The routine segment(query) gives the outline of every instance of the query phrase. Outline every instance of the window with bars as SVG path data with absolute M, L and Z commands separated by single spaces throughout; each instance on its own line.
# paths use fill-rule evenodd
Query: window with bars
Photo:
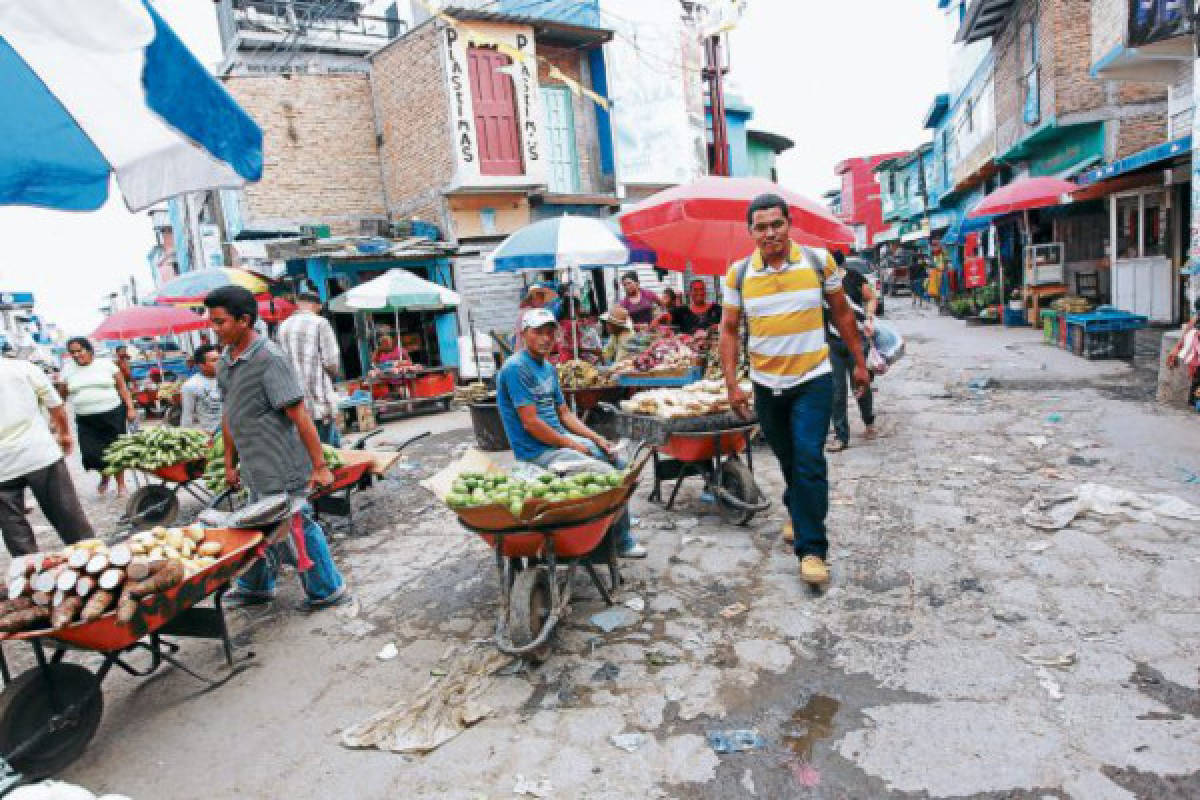
M 1021 31 L 1022 72 L 1020 80 L 1023 96 L 1023 119 L 1026 125 L 1036 125 L 1040 120 L 1040 93 L 1039 70 L 1040 51 L 1038 17 L 1039 8 L 1035 5 L 1030 20 L 1023 24 Z

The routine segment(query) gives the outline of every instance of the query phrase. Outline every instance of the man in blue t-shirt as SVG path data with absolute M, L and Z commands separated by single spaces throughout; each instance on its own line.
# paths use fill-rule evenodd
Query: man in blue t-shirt
M 521 322 L 521 335 L 524 347 L 507 360 L 497 376 L 497 403 L 504 427 L 516 458 L 546 468 L 552 463 L 586 458 L 608 464 L 615 462 L 614 445 L 582 423 L 567 406 L 558 379 L 556 367 L 546 359 L 556 345 L 557 323 L 552 312 L 544 308 L 526 310 Z M 631 558 L 645 557 L 647 551 L 632 538 L 627 510 L 614 524 L 619 555 Z

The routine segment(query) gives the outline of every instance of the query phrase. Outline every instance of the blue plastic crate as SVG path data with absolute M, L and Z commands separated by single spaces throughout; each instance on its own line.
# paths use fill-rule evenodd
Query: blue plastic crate
M 1088 333 L 1098 332 L 1134 330 L 1146 327 L 1148 320 L 1147 316 L 1133 314 L 1128 312 L 1113 310 L 1102 310 L 1083 314 L 1067 314 L 1067 323 L 1080 325 Z
M 617 380 L 619 386 L 626 387 L 655 388 L 672 388 L 685 386 L 703 379 L 704 367 L 694 367 L 682 376 L 663 377 L 651 376 L 643 377 L 628 375 L 619 375 Z

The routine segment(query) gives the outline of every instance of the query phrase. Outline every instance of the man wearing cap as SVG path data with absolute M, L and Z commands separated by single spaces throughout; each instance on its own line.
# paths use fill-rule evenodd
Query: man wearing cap
M 521 339 L 524 347 L 507 360 L 497 376 L 497 404 L 506 433 L 517 459 L 546 468 L 552 463 L 586 457 L 607 464 L 615 462 L 614 445 L 582 423 L 568 407 L 560 386 L 556 368 L 547 358 L 555 346 L 558 325 L 552 312 L 544 308 L 527 309 L 521 320 Z M 631 537 L 628 511 L 614 523 L 618 553 L 627 558 L 645 558 L 646 550 Z

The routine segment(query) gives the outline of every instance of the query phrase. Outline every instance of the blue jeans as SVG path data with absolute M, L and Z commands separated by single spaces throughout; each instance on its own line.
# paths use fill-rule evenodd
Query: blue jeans
M 829 342 L 830 360 L 833 371 L 833 403 L 832 424 L 834 433 L 837 439 L 844 444 L 849 442 L 848 383 L 852 384 L 854 361 L 849 349 L 842 341 L 831 337 Z M 864 425 L 873 425 L 875 420 L 873 409 L 873 397 L 871 387 L 869 383 L 862 397 L 856 398 Z M 867 347 L 864 341 L 864 354 Z
M 324 532 L 312 515 L 312 507 L 306 503 L 299 513 L 303 522 L 305 545 L 308 556 L 314 564 L 308 571 L 298 573 L 307 598 L 311 601 L 318 602 L 330 597 L 344 587 L 344 581 L 333 560 Z M 236 587 L 239 592 L 252 596 L 273 597 L 280 559 L 275 547 L 268 549 L 264 558 L 256 561 L 249 570 L 236 580 Z
M 339 447 L 341 442 L 335 418 L 326 421 L 322 420 L 314 420 L 314 425 L 317 431 L 319 440 L 324 444 L 335 448 Z
M 832 415 L 833 375 L 827 374 L 777 394 L 756 384 L 754 388 L 755 407 L 762 433 L 778 459 L 786 485 L 783 500 L 792 521 L 794 532 L 794 549 L 797 556 L 816 555 L 826 559 L 828 547 L 825 522 L 828 510 L 828 480 L 824 446 Z
M 619 553 L 623 553 L 636 546 L 636 540 L 632 537 L 629 511 L 627 506 L 626 510 L 613 522 L 613 530 L 616 536 L 616 546 Z M 565 448 L 547 450 L 534 459 L 533 463 L 545 469 L 551 464 L 557 461 L 563 460 L 584 459 L 584 455 L 577 451 Z M 605 464 L 611 464 L 609 457 L 594 443 L 582 437 L 567 433 L 568 437 L 587 446 L 590 453 L 590 457 Z M 623 468 L 625 463 L 616 463 L 617 468 Z

